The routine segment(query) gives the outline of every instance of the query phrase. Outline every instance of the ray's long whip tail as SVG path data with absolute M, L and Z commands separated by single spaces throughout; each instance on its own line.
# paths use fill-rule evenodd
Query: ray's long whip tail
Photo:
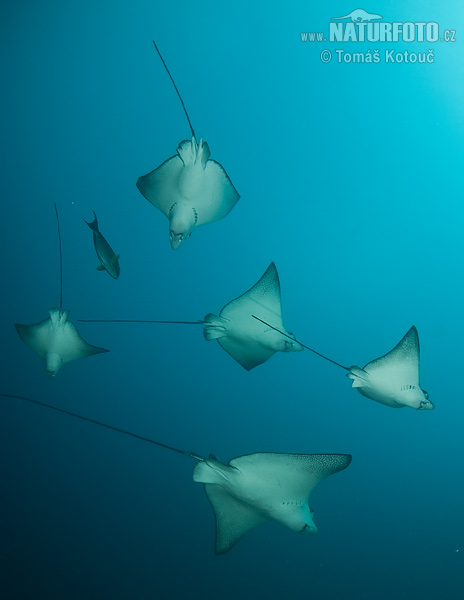
M 191 452 L 185 451 L 162 443 L 154 440 L 114 426 L 109 425 L 104 423 L 60 408 L 49 404 L 18 395 L 0 393 L 0 397 L 16 399 L 22 400 L 43 407 L 56 411 L 81 420 L 87 422 L 97 425 L 104 428 L 124 434 L 129 436 L 158 446 L 184 455 L 195 459 L 199 461 L 205 461 L 204 457 Z
M 60 225 L 58 211 L 56 201 L 54 204 L 57 222 L 58 237 L 59 245 L 60 269 L 60 299 L 59 310 L 61 315 L 63 303 L 63 275 L 62 252 L 62 245 L 61 238 Z
M 329 358 L 313 349 L 297 340 L 286 333 L 275 327 L 271 325 L 265 321 L 254 315 L 252 317 L 274 330 L 286 337 L 299 344 L 304 348 L 308 350 L 326 360 L 347 371 L 350 371 L 350 368 L 346 367 L 335 361 Z
M 113 319 L 78 319 L 78 322 L 106 323 L 143 323 L 166 324 L 178 324 L 199 325 L 203 325 L 205 321 L 181 321 L 159 320 L 135 320 Z
M 169 70 L 156 44 L 153 39 L 153 44 L 166 70 L 172 82 L 181 103 L 187 119 L 191 130 L 192 136 L 196 139 L 195 133 L 188 114 L 185 106 L 179 91 Z

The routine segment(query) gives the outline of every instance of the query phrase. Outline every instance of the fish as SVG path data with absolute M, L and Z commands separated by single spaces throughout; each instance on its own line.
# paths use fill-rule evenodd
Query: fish
M 80 335 L 75 325 L 68 319 L 69 311 L 56 308 L 51 308 L 47 319 L 35 324 L 30 325 L 14 324 L 21 339 L 34 351 L 45 360 L 47 373 L 54 378 L 61 367 L 68 362 L 108 351 L 107 349 L 88 344 Z
M 90 345 L 80 336 L 75 325 L 68 320 L 69 310 L 63 310 L 63 284 L 62 251 L 60 225 L 57 206 L 54 204 L 57 223 L 59 246 L 60 272 L 60 301 L 59 308 L 50 308 L 49 317 L 38 323 L 27 325 L 15 323 L 16 331 L 23 342 L 45 360 L 46 370 L 51 377 L 55 377 L 61 367 L 68 362 L 96 354 L 109 352 L 104 348 Z
M 303 346 L 295 340 L 295 336 L 284 329 L 282 318 L 280 282 L 275 264 L 273 261 L 257 283 L 245 293 L 226 304 L 217 316 L 212 313 L 208 313 L 203 320 L 191 321 L 114 319 L 79 319 L 80 322 L 111 322 L 169 324 L 203 325 L 203 334 L 206 341 L 216 340 L 223 349 L 238 363 L 248 371 L 265 362 L 277 352 L 298 352 L 303 350 Z M 272 321 L 273 325 L 263 324 L 264 320 L 253 318 L 254 314 L 258 315 L 267 320 Z
M 218 316 L 211 313 L 207 314 L 204 319 L 204 336 L 207 341 L 216 339 L 221 347 L 244 368 L 248 371 L 265 362 L 277 352 L 298 352 L 303 350 L 303 346 L 296 341 L 294 335 L 284 329 L 282 318 L 280 283 L 275 263 L 272 262 L 263 275 L 255 285 L 242 295 L 225 305 Z M 263 319 L 273 323 L 273 328 L 260 322 L 253 318 L 253 314 L 259 315 Z M 285 332 L 286 336 L 276 333 L 275 328 Z
M 93 240 L 97 256 L 101 264 L 95 268 L 99 271 L 107 271 L 110 276 L 115 279 L 118 279 L 120 272 L 120 267 L 119 262 L 120 254 L 115 255 L 115 253 L 105 238 L 99 230 L 97 217 L 94 211 L 94 220 L 90 222 L 85 221 L 85 222 L 93 232 Z
M 215 550 L 217 554 L 223 554 L 229 550 L 252 528 L 267 521 L 275 521 L 295 532 L 317 533 L 317 528 L 313 520 L 314 512 L 309 505 L 309 497 L 315 486 L 327 477 L 348 467 L 351 461 L 351 455 L 339 454 L 320 454 L 316 455 L 267 453 L 260 452 L 234 458 L 225 465 L 212 456 L 198 463 L 194 469 L 194 481 L 204 484 L 206 494 L 210 502 L 216 517 L 216 539 Z
M 419 386 L 419 372 L 420 350 L 418 333 L 416 327 L 412 326 L 397 345 L 387 354 L 368 363 L 362 369 L 356 366 L 351 367 L 346 376 L 353 380 L 352 387 L 357 389 L 359 393 L 375 401 L 393 408 L 409 407 L 419 410 L 432 410 L 436 408 L 429 398 L 429 394 Z
M 155 42 L 152 42 L 174 86 L 187 118 L 191 132 L 191 139 L 182 140 L 178 145 L 176 154 L 165 161 L 151 172 L 138 178 L 136 185 L 140 192 L 152 205 L 163 213 L 169 219 L 169 233 L 171 249 L 175 250 L 179 248 L 183 241 L 189 238 L 196 227 L 222 219 L 229 213 L 238 201 L 240 197 L 222 165 L 209 157 L 211 153 L 207 142 L 202 139 L 197 140 L 184 104 L 176 85 Z
M 353 380 L 352 387 L 357 389 L 362 395 L 382 404 L 395 408 L 409 407 L 419 410 L 433 410 L 435 407 L 426 391 L 419 386 L 419 368 L 420 354 L 418 333 L 416 327 L 412 326 L 395 348 L 385 355 L 368 363 L 364 368 L 355 366 L 347 367 L 320 353 L 297 340 L 295 342 L 324 359 L 347 371 L 346 376 Z M 283 336 L 289 338 L 289 334 L 281 329 L 277 328 L 253 314 L 254 319 L 270 327 Z M 294 342 L 294 335 L 290 339 Z
M 215 550 L 218 555 L 229 551 L 249 530 L 260 524 L 270 521 L 280 523 L 296 533 L 317 533 L 317 528 L 313 520 L 314 511 L 309 505 L 309 498 L 314 488 L 327 477 L 345 469 L 350 465 L 352 458 L 351 454 L 289 454 L 262 452 L 239 456 L 229 461 L 227 465 L 221 462 L 212 454 L 207 457 L 175 447 L 43 402 L 19 395 L 0 393 L 0 397 L 10 398 L 28 402 L 107 429 L 138 439 L 191 458 L 197 461 L 193 471 L 193 481 L 203 485 L 216 517 L 216 537 Z

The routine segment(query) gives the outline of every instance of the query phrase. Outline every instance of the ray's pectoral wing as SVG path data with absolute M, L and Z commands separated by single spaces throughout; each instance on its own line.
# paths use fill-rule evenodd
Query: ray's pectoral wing
M 161 211 L 165 216 L 169 217 L 169 213 L 173 204 L 181 199 L 178 185 L 179 177 L 184 165 L 178 154 L 168 159 L 157 168 L 146 175 L 139 177 L 136 186 L 142 194 L 150 203 Z
M 15 324 L 15 327 L 21 339 L 33 350 L 42 357 L 44 357 L 48 349 L 50 342 L 51 322 L 50 318 L 48 318 L 36 324 L 29 325 Z
M 280 284 L 275 264 L 271 263 L 267 270 L 256 284 L 246 292 L 226 305 L 221 311 L 219 318 L 209 314 L 205 318 L 205 339 L 216 339 L 223 349 L 239 363 L 245 369 L 250 370 L 268 360 L 278 349 L 274 346 L 276 337 L 275 332 L 259 321 L 253 318 L 253 314 L 271 323 L 277 328 L 284 330 L 281 314 L 281 307 Z
M 198 199 L 195 208 L 198 214 L 197 226 L 219 220 L 225 217 L 232 209 L 238 201 L 240 197 L 226 172 L 220 164 L 213 160 L 209 159 L 206 164 L 204 171 L 204 183 L 202 187 L 202 195 Z
M 243 337 L 240 333 L 240 325 L 237 327 L 237 317 L 240 321 L 240 314 L 237 315 L 231 314 L 231 319 L 209 313 L 205 317 L 203 321 L 203 333 L 206 340 L 209 341 L 215 339 L 224 350 L 246 370 L 250 370 L 269 359 L 275 352 L 266 348 L 256 340 L 248 336 Z M 250 326 L 255 326 L 251 322 Z
M 363 370 L 380 382 L 385 380 L 385 383 L 393 384 L 399 388 L 406 385 L 412 385 L 419 386 L 419 360 L 420 356 L 419 341 L 417 329 L 413 326 L 405 335 L 395 348 L 383 356 L 368 363 Z
M 94 346 L 87 343 L 79 334 L 74 324 L 69 321 L 67 321 L 64 327 L 64 338 L 65 342 L 60 349 L 60 353 L 63 363 L 94 355 L 100 353 L 108 352 L 108 350 L 103 348 Z
M 214 511 L 216 519 L 216 545 L 215 549 L 218 554 L 225 553 L 237 543 L 246 532 L 269 519 L 251 506 L 240 501 L 229 495 L 220 485 L 212 484 L 205 484 L 205 490 Z
M 275 354 L 275 350 L 270 350 L 264 347 L 258 342 L 242 341 L 229 336 L 216 339 L 223 349 L 243 367 L 248 371 L 265 362 Z
M 348 467 L 351 461 L 351 456 L 342 454 L 314 455 L 263 453 L 256 453 L 249 455 L 241 456 L 230 461 L 229 465 L 238 469 L 253 481 L 261 479 L 267 482 L 269 490 L 269 499 L 274 498 L 276 503 L 281 503 L 281 497 L 302 501 L 307 501 L 314 487 L 324 479 L 329 476 Z
M 277 270 L 274 262 L 272 262 L 257 283 L 240 297 L 226 305 L 220 315 L 227 316 L 228 311 L 238 306 L 241 300 L 249 311 L 254 310 L 258 312 L 257 316 L 262 316 L 263 320 L 270 317 L 269 312 L 274 316 L 274 320 L 277 319 L 276 324 L 272 323 L 275 327 L 279 327 L 283 328 L 281 313 L 281 297 L 280 282 Z

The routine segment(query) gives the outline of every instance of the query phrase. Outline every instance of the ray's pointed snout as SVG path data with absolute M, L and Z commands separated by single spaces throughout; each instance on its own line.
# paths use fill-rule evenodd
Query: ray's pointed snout
M 172 230 L 170 230 L 170 240 L 171 248 L 174 250 L 178 249 L 184 239 L 186 239 L 191 236 L 189 235 L 185 237 L 184 238 L 184 233 L 177 233 Z
M 287 351 L 296 352 L 300 352 L 304 350 L 304 347 L 296 340 L 295 336 L 292 332 L 288 332 L 289 336 L 293 337 L 293 341 L 287 339 L 286 341 Z
M 421 401 L 420 405 L 418 408 L 418 410 L 433 410 L 435 409 L 435 405 L 430 401 L 429 400 L 427 401 Z
M 170 240 L 171 248 L 174 250 L 178 249 L 182 241 L 182 234 L 175 234 L 175 233 L 171 231 L 170 234 Z
M 420 401 L 420 406 L 419 404 L 418 410 L 433 410 L 435 409 L 435 405 L 430 401 L 428 392 L 422 389 L 423 394 L 425 398 L 425 399 Z

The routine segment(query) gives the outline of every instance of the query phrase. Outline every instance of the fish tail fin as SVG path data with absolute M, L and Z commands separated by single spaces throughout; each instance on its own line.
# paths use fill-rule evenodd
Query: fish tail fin
M 94 215 L 94 219 L 92 222 L 88 222 L 84 219 L 83 218 L 84 221 L 90 228 L 93 232 L 98 233 L 99 231 L 98 227 L 98 223 L 96 215 L 94 211 L 93 210 Z

